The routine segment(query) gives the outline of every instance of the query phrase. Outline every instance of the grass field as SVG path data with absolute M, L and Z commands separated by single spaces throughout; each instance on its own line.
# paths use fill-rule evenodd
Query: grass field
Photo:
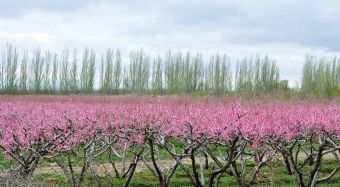
M 285 187 L 292 186 L 296 186 L 295 180 L 293 175 L 288 175 L 285 167 L 278 161 L 276 161 L 265 167 L 264 167 L 257 178 L 257 182 L 252 186 L 280 186 Z M 34 175 L 34 180 L 42 187 L 67 187 L 68 185 L 65 178 L 62 174 L 45 174 L 42 173 Z M 151 186 L 155 187 L 159 186 L 158 178 L 153 175 L 148 170 L 144 170 L 136 173 L 131 182 L 129 186 L 138 187 L 144 187 Z M 88 175 L 84 184 L 84 186 L 100 186 L 106 187 L 117 186 L 122 186 L 124 182 L 124 179 L 117 179 L 113 177 L 100 177 L 100 185 L 98 183 L 92 176 Z M 177 187 L 188 186 L 192 186 L 189 179 L 186 176 L 185 172 L 179 169 L 174 176 L 171 181 L 170 186 Z M 238 184 L 234 177 L 227 174 L 224 174 L 220 181 L 220 186 L 238 186 Z M 340 174 L 337 174 L 330 180 L 325 183 L 321 183 L 317 186 L 326 187 L 340 186 Z M 332 160 L 325 160 L 321 172 L 324 172 L 332 170 L 333 164 Z M 253 163 L 248 163 L 250 167 Z

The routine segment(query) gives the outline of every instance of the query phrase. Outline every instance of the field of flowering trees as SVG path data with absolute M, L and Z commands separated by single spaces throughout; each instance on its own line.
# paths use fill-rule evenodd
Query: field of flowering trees
M 340 105 L 336 102 L 322 102 L 317 103 L 307 102 L 239 100 L 205 99 L 182 99 L 167 97 L 127 97 L 108 102 L 94 100 L 88 101 L 61 99 L 57 100 L 1 99 L 0 104 L 0 146 L 2 155 L 0 180 L 1 186 L 11 185 L 24 186 L 29 183 L 13 184 L 33 179 L 39 169 L 54 164 L 65 181 L 65 186 L 83 187 L 90 176 L 93 180 L 93 186 L 114 186 L 104 183 L 102 179 L 109 176 L 114 181 L 121 181 L 115 186 L 148 186 L 147 184 L 131 185 L 140 171 L 139 166 L 148 170 L 148 177 L 158 181 L 157 187 L 176 186 L 171 183 L 180 175 L 187 181 L 188 186 L 205 187 L 238 185 L 239 186 L 276 186 L 274 167 L 286 168 L 282 172 L 290 178 L 292 186 L 308 187 L 325 184 L 338 175 L 340 168 L 340 124 Z M 106 164 L 110 166 L 104 173 L 101 167 Z M 223 180 L 227 176 L 229 181 Z

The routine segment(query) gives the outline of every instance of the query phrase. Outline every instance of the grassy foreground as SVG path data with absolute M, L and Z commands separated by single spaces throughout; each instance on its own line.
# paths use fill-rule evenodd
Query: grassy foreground
M 294 175 L 289 175 L 284 167 L 280 161 L 276 161 L 263 168 L 257 178 L 256 183 L 252 186 L 280 186 L 285 187 L 292 186 L 290 187 L 296 186 L 295 178 Z M 37 186 L 42 187 L 68 187 L 65 177 L 61 174 L 48 174 L 40 173 L 34 175 L 34 181 Z M 136 187 L 145 187 L 149 186 L 158 187 L 159 185 L 158 178 L 153 175 L 147 170 L 136 172 L 129 186 Z M 96 179 L 89 173 L 83 186 L 100 186 L 104 187 L 121 186 L 124 184 L 124 179 L 117 179 L 110 176 L 98 178 Z M 170 186 L 177 187 L 192 186 L 189 179 L 186 176 L 185 172 L 180 169 L 178 170 L 171 180 Z M 234 177 L 228 174 L 224 174 L 219 185 L 221 187 L 227 186 L 229 187 L 238 186 L 238 184 Z M 333 178 L 324 183 L 317 184 L 319 185 L 317 186 L 326 187 L 340 186 L 340 175 L 338 172 Z M 331 171 L 334 166 L 332 160 L 325 160 L 321 169 L 320 173 Z M 250 169 L 252 164 L 253 163 L 249 163 Z M 309 168 L 305 168 L 308 170 Z

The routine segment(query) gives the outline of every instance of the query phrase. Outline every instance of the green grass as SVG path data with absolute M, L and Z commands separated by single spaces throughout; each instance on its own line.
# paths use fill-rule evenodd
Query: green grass
M 6 160 L 2 154 L 0 154 L 0 166 L 5 169 L 11 168 L 10 167 L 11 165 L 11 161 L 10 160 Z
M 276 161 L 262 168 L 254 186 L 296 186 L 295 177 L 294 175 L 288 175 L 286 168 L 278 161 Z M 38 187 L 68 187 L 67 180 L 63 174 L 51 174 L 42 173 L 34 175 L 34 180 L 39 184 Z M 148 186 L 155 187 L 159 186 L 158 178 L 152 175 L 151 171 L 145 170 L 135 174 L 130 183 L 130 186 L 135 187 L 144 187 Z M 179 168 L 171 179 L 170 186 L 174 187 L 187 186 L 192 186 L 189 179 L 184 171 Z M 100 182 L 102 187 L 121 186 L 125 183 L 125 179 L 117 179 L 113 177 L 101 177 Z M 236 179 L 228 174 L 224 174 L 221 178 L 220 183 L 220 187 L 227 186 L 238 186 Z M 323 160 L 322 166 L 320 172 L 322 176 L 332 171 L 335 165 L 335 160 Z M 340 172 L 331 179 L 324 183 L 321 183 L 317 186 L 327 187 L 336 186 L 340 186 Z M 92 178 L 90 171 L 83 186 L 99 186 L 96 179 Z M 171 160 L 171 156 L 164 149 L 160 149 L 160 158 L 163 160 Z M 4 168 L 10 167 L 12 161 L 5 160 L 0 154 L 0 165 Z M 97 163 L 100 164 L 109 162 L 108 154 L 105 154 L 97 158 Z M 78 165 L 82 165 L 82 158 L 72 155 L 72 165 L 76 166 Z M 250 160 L 247 164 L 247 172 L 251 172 L 254 167 L 254 162 Z M 53 159 L 48 159 L 40 166 L 45 166 L 56 161 Z M 181 148 L 181 144 L 173 140 L 172 142 L 179 151 Z M 219 155 L 216 147 L 212 146 L 211 148 L 214 155 Z M 311 170 L 311 166 L 307 166 L 303 171 L 307 174 Z M 208 182 L 209 170 L 205 170 L 206 182 Z M 113 156 L 113 160 L 118 161 L 119 157 Z M 127 157 L 131 157 L 131 153 L 129 153 Z M 110 176 L 115 176 L 112 172 Z
M 273 186 L 290 187 L 296 186 L 295 179 L 294 175 L 288 175 L 286 168 L 282 166 L 279 162 L 274 162 L 269 166 L 267 166 L 262 169 L 258 177 L 256 182 L 253 186 L 259 187 L 262 186 Z M 34 174 L 34 180 L 41 184 L 41 187 L 68 187 L 65 177 L 61 174 Z M 152 175 L 150 171 L 146 170 L 135 174 L 131 181 L 130 186 L 135 187 L 159 187 L 158 179 Z M 171 180 L 170 186 L 175 187 L 187 187 L 192 186 L 184 171 L 179 168 Z M 103 187 L 120 186 L 124 184 L 125 179 L 118 179 L 110 177 L 104 177 L 100 179 L 101 184 Z M 236 179 L 228 174 L 224 174 L 220 181 L 220 186 L 227 186 L 234 187 L 238 186 Z M 336 174 L 332 179 L 324 183 L 320 183 L 318 186 L 325 187 L 340 186 L 340 174 Z M 327 171 L 328 173 L 334 166 L 334 161 L 329 160 L 325 160 L 322 167 L 321 172 L 322 173 Z M 98 186 L 96 181 L 89 173 L 83 186 Z M 249 169 L 252 169 L 253 163 L 248 162 Z M 206 172 L 206 181 L 208 181 L 208 169 Z M 308 166 L 305 170 L 309 170 Z

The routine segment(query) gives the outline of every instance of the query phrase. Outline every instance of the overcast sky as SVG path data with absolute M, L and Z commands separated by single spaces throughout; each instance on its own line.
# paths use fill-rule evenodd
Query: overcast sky
M 268 55 L 276 59 L 281 69 L 281 77 L 289 79 L 291 85 L 300 78 L 301 70 L 305 55 L 310 54 L 322 56 L 332 56 L 340 54 L 340 0 L 257 0 L 247 1 L 239 0 L 235 1 L 221 0 L 126 0 L 122 1 L 94 0 L 0 0 L 0 43 L 2 47 L 8 42 L 12 43 L 22 49 L 32 49 L 37 47 L 59 51 L 65 48 L 80 48 L 89 47 L 102 51 L 109 47 L 115 49 L 121 49 L 126 56 L 127 51 L 143 48 L 151 55 L 162 54 L 169 49 L 184 51 L 200 52 L 207 56 L 214 53 L 225 53 L 235 59 L 254 54 Z

